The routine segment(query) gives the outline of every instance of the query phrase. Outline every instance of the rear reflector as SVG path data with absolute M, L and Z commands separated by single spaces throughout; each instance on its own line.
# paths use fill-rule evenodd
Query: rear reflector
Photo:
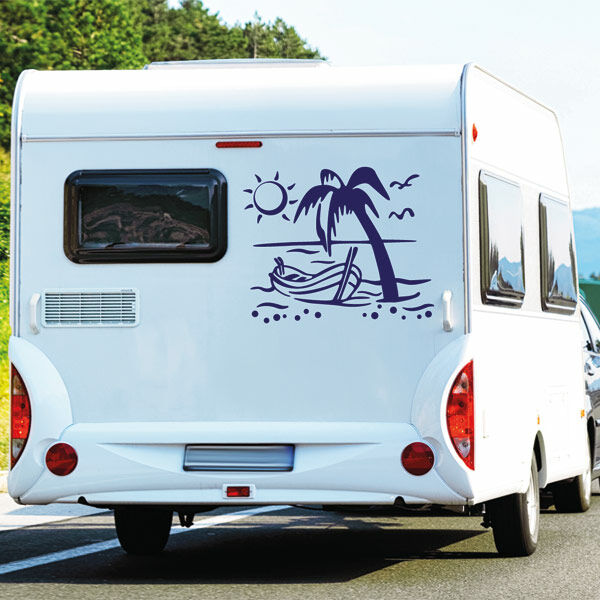
M 27 390 L 20 375 L 15 367 L 11 364 L 11 426 L 10 430 L 11 434 L 11 469 L 15 466 L 23 451 L 30 433 L 31 421 L 31 408 Z
M 251 490 L 250 486 L 226 486 L 226 497 L 242 497 L 247 498 L 251 497 Z
M 401 457 L 401 461 L 403 466 L 410 474 L 419 476 L 425 474 L 430 471 L 434 464 L 434 454 L 430 447 L 426 444 L 419 442 L 415 442 L 407 446 L 403 451 Z
M 78 461 L 77 453 L 73 447 L 65 443 L 57 443 L 50 447 L 46 454 L 46 465 L 49 471 L 58 476 L 66 476 L 73 472 L 77 465 Z
M 455 449 L 468 468 L 474 470 L 475 437 L 474 432 L 474 399 L 473 376 L 473 361 L 470 361 L 457 375 L 452 385 L 447 404 L 447 425 L 449 434 Z
M 262 141 L 220 141 L 216 143 L 216 148 L 258 148 L 262 147 Z

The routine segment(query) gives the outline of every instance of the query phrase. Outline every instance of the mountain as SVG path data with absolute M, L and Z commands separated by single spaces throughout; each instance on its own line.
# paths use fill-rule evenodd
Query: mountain
M 510 289 L 521 292 L 524 292 L 523 278 L 521 262 L 510 262 L 507 258 L 503 257 L 499 262 L 498 269 L 498 273 L 494 274 L 491 287 L 493 289 L 499 289 L 494 287 L 494 282 L 501 289 Z M 494 277 L 498 277 L 496 281 L 494 281 Z
M 573 217 L 579 278 L 588 277 L 592 273 L 600 274 L 600 207 L 573 211 Z
M 562 264 L 555 270 L 554 280 L 552 284 L 552 295 L 561 297 L 567 299 L 576 299 L 575 287 L 574 287 L 572 270 L 569 265 Z

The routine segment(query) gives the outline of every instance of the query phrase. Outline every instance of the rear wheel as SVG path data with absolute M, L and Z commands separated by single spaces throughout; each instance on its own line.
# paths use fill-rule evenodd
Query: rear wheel
M 526 492 L 513 494 L 488 502 L 486 506 L 493 531 L 494 541 L 498 552 L 504 556 L 524 556 L 531 555 L 535 550 L 537 545 L 539 526 L 540 504 L 537 463 L 534 455 L 531 463 L 529 484 Z
M 586 468 L 583 474 L 576 477 L 571 481 L 567 483 L 562 482 L 554 484 L 552 489 L 556 511 L 565 513 L 585 512 L 590 508 L 591 500 L 591 487 L 592 483 L 591 476 L 591 457 L 588 452 Z
M 119 508 L 114 511 L 116 532 L 121 546 L 126 553 L 133 555 L 150 555 L 159 553 L 164 549 L 169 537 L 172 521 L 172 511 L 163 509 Z

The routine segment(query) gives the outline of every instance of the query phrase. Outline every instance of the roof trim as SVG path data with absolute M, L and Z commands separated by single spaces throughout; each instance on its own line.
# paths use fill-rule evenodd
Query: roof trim
M 337 138 L 372 137 L 384 138 L 391 137 L 461 137 L 461 130 L 449 129 L 447 130 L 396 131 L 368 130 L 331 130 L 264 132 L 259 131 L 253 132 L 230 132 L 184 133 L 137 134 L 85 135 L 43 136 L 30 136 L 23 133 L 20 140 L 24 143 L 67 142 L 106 141 L 152 141 L 167 140 L 171 141 L 188 140 L 256 139 L 301 138 L 312 138 L 333 137 Z

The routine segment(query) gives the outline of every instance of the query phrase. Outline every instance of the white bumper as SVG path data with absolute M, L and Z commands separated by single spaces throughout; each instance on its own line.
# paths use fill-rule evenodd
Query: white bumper
M 80 461 L 72 474 L 59 478 L 40 466 L 47 447 L 38 444 L 20 460 L 9 478 L 9 492 L 23 503 L 77 502 L 81 498 L 93 505 L 128 504 L 358 504 L 392 504 L 400 496 L 406 503 L 465 504 L 469 499 L 449 487 L 434 468 L 424 476 L 413 476 L 403 469 L 400 458 L 405 445 L 422 440 L 412 425 L 371 423 L 210 422 L 170 423 L 124 423 L 76 424 L 67 428 L 59 438 L 76 449 Z M 294 470 L 287 472 L 191 472 L 183 470 L 185 444 L 216 444 L 293 444 L 295 448 Z M 223 485 L 254 485 L 254 498 L 234 499 L 224 498 Z M 26 481 L 19 473 L 33 469 L 39 475 L 27 488 L 19 484 Z

